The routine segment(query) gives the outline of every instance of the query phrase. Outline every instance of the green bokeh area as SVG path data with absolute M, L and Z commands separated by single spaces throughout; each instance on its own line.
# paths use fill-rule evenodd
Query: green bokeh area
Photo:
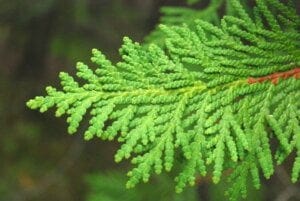
M 180 194 L 176 194 L 174 188 L 174 173 L 153 176 L 148 183 L 138 185 L 135 189 L 125 190 L 126 176 L 126 171 L 130 169 L 130 163 L 114 164 L 114 155 L 119 146 L 117 142 L 103 142 L 97 139 L 87 142 L 83 140 L 83 134 L 89 123 L 85 121 L 76 136 L 67 135 L 67 126 L 63 118 L 58 119 L 54 117 L 54 110 L 44 114 L 28 109 L 25 104 L 27 100 L 44 91 L 44 85 L 58 86 L 58 72 L 63 71 L 75 75 L 75 62 L 80 61 L 90 64 L 91 48 L 98 48 L 110 59 L 116 62 L 120 59 L 118 51 L 121 45 L 123 36 L 127 36 L 134 40 L 142 43 L 144 38 L 154 29 L 161 15 L 159 11 L 162 6 L 181 6 L 193 8 L 200 8 L 206 6 L 208 1 L 202 0 L 54 0 L 0 0 L 0 138 L 0 201 L 143 201 L 221 201 L 226 200 L 223 193 L 227 186 L 225 175 L 220 184 L 214 186 L 209 178 L 200 178 L 196 186 L 187 188 Z M 249 189 L 247 201 L 263 201 L 274 200 L 287 192 L 299 190 L 299 184 L 292 186 L 288 178 L 291 164 L 287 163 L 285 168 L 279 169 L 280 174 L 276 174 L 268 181 L 263 180 L 261 190 Z M 299 192 L 288 200 L 300 200 Z
M 86 197 L 86 201 L 141 201 L 139 200 L 147 201 L 151 201 L 155 199 L 157 201 L 204 201 L 208 200 L 219 201 L 223 201 L 227 199 L 224 196 L 224 190 L 227 184 L 223 181 L 216 185 L 210 185 L 210 181 L 203 179 L 199 179 L 196 187 L 187 187 L 181 194 L 174 193 L 174 184 L 172 176 L 165 174 L 154 176 L 148 184 L 141 184 L 135 188 L 131 189 L 125 189 L 126 177 L 124 172 L 120 171 L 114 171 L 105 172 L 89 174 L 84 178 L 89 187 L 89 192 Z M 244 201 L 264 200 L 263 191 L 258 191 L 250 187 L 249 191 L 249 195 Z

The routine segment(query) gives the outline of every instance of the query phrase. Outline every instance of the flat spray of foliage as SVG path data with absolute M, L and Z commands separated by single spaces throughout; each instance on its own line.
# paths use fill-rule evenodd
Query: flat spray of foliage
M 39 96 L 27 102 L 28 107 L 44 112 L 53 107 L 57 107 L 56 116 L 68 115 L 69 134 L 75 133 L 85 114 L 89 111 L 91 118 L 83 138 L 89 140 L 95 137 L 105 140 L 118 140 L 122 144 L 115 156 L 116 162 L 130 158 L 135 167 L 128 173 L 127 187 L 134 187 L 140 180 L 147 182 L 153 173 L 159 174 L 164 170 L 180 169 L 175 179 L 177 192 L 181 192 L 187 184 L 194 185 L 198 175 L 211 175 L 213 182 L 218 183 L 224 171 L 229 172 L 228 180 L 232 183 L 227 192 L 232 200 L 246 196 L 247 179 L 251 180 L 257 189 L 260 185 L 260 174 L 268 179 L 274 172 L 275 163 L 281 164 L 292 152 L 296 152 L 291 178 L 293 182 L 299 181 L 300 165 L 300 69 L 300 35 L 299 31 L 300 19 L 293 7 L 276 0 L 257 0 L 254 8 L 248 9 L 237 0 L 227 0 L 232 12 L 222 18 L 217 27 L 206 21 L 198 19 L 189 25 L 171 26 L 161 25 L 160 29 L 165 33 L 164 49 L 154 44 L 142 46 L 126 37 L 120 51 L 123 60 L 113 65 L 100 51 L 93 49 L 92 61 L 97 67 L 93 70 L 81 62 L 77 63 L 77 76 L 85 82 L 82 86 L 66 73 L 60 73 L 62 91 L 52 87 L 46 87 L 47 96 Z M 277 146 L 271 148 L 271 142 Z

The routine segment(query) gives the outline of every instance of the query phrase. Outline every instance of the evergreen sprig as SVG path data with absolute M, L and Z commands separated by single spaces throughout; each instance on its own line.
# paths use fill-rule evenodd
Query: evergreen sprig
M 91 116 L 89 126 L 84 135 L 86 140 L 98 137 L 104 140 L 117 140 L 123 144 L 114 156 L 117 162 L 130 158 L 135 167 L 128 173 L 127 187 L 132 187 L 142 180 L 147 183 L 151 174 L 172 170 L 175 160 L 179 160 L 181 170 L 176 178 L 177 186 L 175 191 L 180 192 L 187 184 L 194 185 L 197 175 L 204 175 L 212 173 L 213 182 L 218 183 L 225 168 L 233 171 L 228 179 L 233 183 L 228 192 L 232 200 L 245 195 L 247 178 L 251 177 L 255 187 L 260 188 L 260 170 L 267 179 L 274 173 L 274 162 L 281 164 L 293 151 L 297 152 L 292 173 L 292 182 L 299 181 L 300 165 L 300 72 L 299 68 L 300 62 L 300 36 L 299 32 L 300 20 L 294 9 L 276 0 L 257 0 L 253 12 L 246 12 L 243 6 L 236 0 L 229 0 L 235 15 L 223 17 L 219 27 L 198 18 L 191 26 L 160 26 L 166 37 L 164 50 L 154 44 L 145 47 L 125 37 L 123 46 L 120 50 L 122 61 L 114 65 L 99 51 L 94 48 L 92 60 L 98 67 L 94 70 L 82 63 L 77 63 L 77 76 L 85 82 L 82 86 L 66 73 L 60 73 L 62 90 L 46 87 L 47 96 L 39 96 L 26 103 L 29 107 L 44 112 L 53 107 L 57 107 L 56 116 L 68 115 L 69 133 L 75 133 L 85 114 L 89 112 Z M 271 138 L 277 139 L 278 143 L 274 154 L 271 148 Z

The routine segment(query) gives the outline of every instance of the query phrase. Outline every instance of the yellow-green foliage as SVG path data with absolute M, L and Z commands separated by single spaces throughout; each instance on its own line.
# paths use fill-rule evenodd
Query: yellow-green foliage
M 274 173 L 274 162 L 281 163 L 293 150 L 297 153 L 292 173 L 292 182 L 299 181 L 300 163 L 300 80 L 293 77 L 281 78 L 276 85 L 268 80 L 261 83 L 248 84 L 248 77 L 259 77 L 294 69 L 300 65 L 300 35 L 299 30 L 300 20 L 294 9 L 281 3 L 277 0 L 257 0 L 253 12 L 246 12 L 238 0 L 229 0 L 236 16 L 225 16 L 218 27 L 199 19 L 194 22 L 192 30 L 187 26 L 160 26 L 166 37 L 164 50 L 154 44 L 144 47 L 126 37 L 120 52 L 123 60 L 113 65 L 100 51 L 93 49 L 92 61 L 98 66 L 93 70 L 83 63 L 77 63 L 77 76 L 85 82 L 82 86 L 66 73 L 60 73 L 62 90 L 46 87 L 47 96 L 39 96 L 26 103 L 29 107 L 44 112 L 52 107 L 57 107 L 56 116 L 68 115 L 69 133 L 75 133 L 85 114 L 89 111 L 91 116 L 89 128 L 85 132 L 85 139 L 89 140 L 95 137 L 105 140 L 117 140 L 123 144 L 114 156 L 117 162 L 130 158 L 135 167 L 128 173 L 129 179 L 126 187 L 133 187 L 140 181 L 148 182 L 151 174 L 172 170 L 175 160 L 180 161 L 176 191 L 180 192 L 187 184 L 194 185 L 196 175 L 212 174 L 213 182 L 218 183 L 225 168 L 233 171 L 229 177 L 232 185 L 228 192 L 233 200 L 240 195 L 245 196 L 247 179 L 252 178 L 255 188 L 260 186 L 259 176 L 260 170 L 266 179 Z M 279 142 L 274 154 L 270 146 L 271 137 Z

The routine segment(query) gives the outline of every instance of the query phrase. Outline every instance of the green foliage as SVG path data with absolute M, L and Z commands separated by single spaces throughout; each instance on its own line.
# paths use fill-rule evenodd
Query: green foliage
M 129 179 L 127 183 L 128 188 L 134 187 L 140 180 L 147 182 L 153 172 L 159 175 L 163 170 L 171 172 L 175 159 L 180 161 L 180 170 L 176 179 L 176 191 L 180 193 L 187 184 L 194 185 L 196 176 L 210 174 L 214 183 L 219 183 L 224 169 L 234 170 L 228 179 L 232 184 L 228 191 L 231 199 L 236 200 L 240 196 L 246 197 L 248 178 L 252 180 L 255 187 L 260 188 L 260 170 L 265 178 L 269 178 L 274 172 L 274 161 L 280 164 L 295 150 L 297 154 L 292 173 L 292 182 L 299 181 L 300 163 L 300 128 L 299 124 L 300 112 L 300 86 L 299 75 L 296 71 L 300 63 L 300 37 L 299 30 L 300 20 L 293 8 L 285 5 L 276 0 L 257 0 L 255 8 L 247 13 L 238 0 L 229 0 L 235 16 L 224 16 L 218 27 L 198 18 L 191 26 L 159 26 L 165 35 L 165 50 L 153 44 L 145 47 L 126 38 L 120 52 L 123 60 L 114 65 L 99 51 L 94 49 L 92 60 L 98 67 L 94 70 L 82 63 L 77 63 L 77 75 L 83 82 L 79 83 L 66 73 L 60 73 L 62 91 L 52 87 L 46 87 L 47 96 L 39 96 L 27 103 L 29 107 L 44 112 L 53 106 L 57 107 L 56 116 L 68 115 L 69 130 L 70 135 L 76 132 L 85 114 L 89 112 L 91 116 L 89 126 L 84 135 L 86 141 L 96 137 L 106 140 L 117 140 L 123 144 L 115 155 L 116 162 L 130 158 L 135 167 L 128 173 Z M 273 139 L 278 142 L 274 155 L 270 145 Z M 250 82 L 250 77 L 266 79 L 259 82 Z M 294 75 L 283 74 L 294 70 Z M 274 75 L 281 75 L 274 80 Z

